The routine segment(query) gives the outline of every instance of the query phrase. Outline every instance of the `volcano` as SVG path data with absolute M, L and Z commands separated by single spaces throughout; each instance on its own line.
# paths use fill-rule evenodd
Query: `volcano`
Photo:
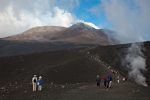
M 86 98 L 91 96 L 94 98 L 100 95 L 100 98 L 110 98 L 105 100 L 110 100 L 113 98 L 119 98 L 115 100 L 120 100 L 119 96 L 125 97 L 125 100 L 149 100 L 149 87 L 142 87 L 137 85 L 132 79 L 127 82 L 119 85 L 114 81 L 116 80 L 115 76 L 113 77 L 114 87 L 109 91 L 105 91 L 105 88 L 96 88 L 94 84 L 96 75 L 98 74 L 101 76 L 107 75 L 110 71 L 109 66 L 113 69 L 117 71 L 122 76 L 129 76 L 125 66 L 122 65 L 122 60 L 125 56 L 128 48 L 132 44 L 121 44 L 107 34 L 106 31 L 111 33 L 112 32 L 104 29 L 96 29 L 88 25 L 82 23 L 78 23 L 68 28 L 55 26 L 49 26 L 37 27 L 30 29 L 26 31 L 21 34 L 4 38 L 0 40 L 0 99 L 3 100 L 27 100 L 31 100 L 35 99 L 42 100 L 46 100 L 50 99 L 55 100 L 63 100 L 60 96 L 64 96 L 64 100 L 69 97 L 72 98 L 70 96 L 82 98 Z M 35 73 L 37 75 L 41 75 L 45 81 L 44 88 L 42 92 L 33 93 L 32 90 L 31 79 Z M 146 60 L 146 65 L 147 71 L 143 73 L 146 78 L 146 82 L 150 85 L 150 69 L 149 65 L 150 55 L 150 42 L 143 42 L 145 50 L 143 52 L 145 56 Z M 111 93 L 111 97 L 108 96 L 108 92 Z M 72 93 L 71 95 L 67 93 Z
M 91 44 L 108 45 L 117 44 L 117 40 L 116 42 L 115 39 L 111 38 L 109 38 L 107 34 L 101 29 L 96 29 L 86 24 L 82 23 L 77 23 L 68 28 L 56 26 L 49 26 L 35 27 L 28 30 L 20 34 L 13 36 L 8 37 L 3 40 L 16 41 L 30 41 L 47 42 L 64 42 L 80 44 Z
M 58 26 L 47 26 L 35 27 L 28 30 L 22 33 L 12 36 L 7 37 L 0 40 L 0 48 L 1 46 L 0 52 L 0 56 L 10 56 L 35 53 L 49 51 L 60 50 L 70 48 L 75 48 L 96 45 L 112 45 L 120 43 L 112 37 L 110 37 L 107 33 L 109 32 L 105 32 L 105 29 L 96 29 L 86 24 L 82 23 L 78 23 L 73 25 L 72 26 L 67 28 Z M 111 32 L 108 33 L 111 34 Z

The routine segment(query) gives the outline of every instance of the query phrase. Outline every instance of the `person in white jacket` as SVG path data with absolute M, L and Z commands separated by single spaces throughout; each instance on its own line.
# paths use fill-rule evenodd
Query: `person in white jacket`
M 36 88 L 37 84 L 37 76 L 35 74 L 32 79 L 33 91 L 33 92 L 36 91 L 36 90 L 37 86 Z

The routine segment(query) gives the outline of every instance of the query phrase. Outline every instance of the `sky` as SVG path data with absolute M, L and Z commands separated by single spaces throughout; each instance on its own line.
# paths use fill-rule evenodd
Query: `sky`
M 0 38 L 1 38 L 21 33 L 33 27 L 40 26 L 59 26 L 68 27 L 76 23 L 81 22 L 90 25 L 95 28 L 98 29 L 104 28 L 116 31 L 116 33 L 113 33 L 112 36 L 124 43 L 129 42 L 150 41 L 150 0 L 0 0 Z

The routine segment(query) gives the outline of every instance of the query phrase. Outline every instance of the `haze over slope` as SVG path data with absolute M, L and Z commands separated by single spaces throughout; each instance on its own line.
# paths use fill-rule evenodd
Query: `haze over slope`
M 21 41 L 32 41 L 49 42 L 65 42 L 81 44 L 94 44 L 107 45 L 116 44 L 116 41 L 112 38 L 108 37 L 106 33 L 101 29 L 96 29 L 90 26 L 83 23 L 77 23 L 68 28 L 56 26 L 49 26 L 37 27 L 30 29 L 26 31 L 21 34 L 16 35 L 5 38 L 5 40 L 10 40 L 10 41 L 14 40 Z

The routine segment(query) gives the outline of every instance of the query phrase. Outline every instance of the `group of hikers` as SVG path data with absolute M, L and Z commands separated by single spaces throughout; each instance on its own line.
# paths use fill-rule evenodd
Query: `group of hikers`
M 112 87 L 112 81 L 113 79 L 112 74 L 108 74 L 108 75 L 100 77 L 100 75 L 97 75 L 96 77 L 97 87 L 100 87 L 103 81 L 103 83 L 105 88 L 107 89 Z M 43 81 L 42 76 L 39 76 L 38 79 L 36 75 L 34 75 L 32 79 L 33 91 L 34 92 L 38 90 L 38 91 L 42 91 L 43 83 L 44 85 L 44 79 Z M 120 83 L 120 79 L 119 74 L 116 79 L 117 79 L 117 83 Z M 124 78 L 121 80 L 125 82 L 127 79 L 126 77 L 122 77 Z
M 108 88 L 110 88 L 112 83 L 112 75 L 110 73 L 109 75 L 101 77 L 98 75 L 96 77 L 97 86 L 100 87 L 101 83 L 102 82 L 103 82 L 105 87 Z
M 33 92 L 37 91 L 38 88 L 38 91 L 42 91 L 43 83 L 44 85 L 44 79 L 43 81 L 42 76 L 38 76 L 40 77 L 38 79 L 36 75 L 34 75 L 32 79 L 33 91 Z
M 104 87 L 108 88 L 107 89 L 112 87 L 112 81 L 113 79 L 112 74 L 108 74 L 108 75 L 100 77 L 98 74 L 96 77 L 97 87 L 101 87 L 100 86 L 102 82 L 104 83 Z M 117 80 L 118 85 L 120 82 L 120 76 L 118 74 L 116 78 Z M 127 77 L 122 77 L 122 82 L 123 82 L 127 81 Z

